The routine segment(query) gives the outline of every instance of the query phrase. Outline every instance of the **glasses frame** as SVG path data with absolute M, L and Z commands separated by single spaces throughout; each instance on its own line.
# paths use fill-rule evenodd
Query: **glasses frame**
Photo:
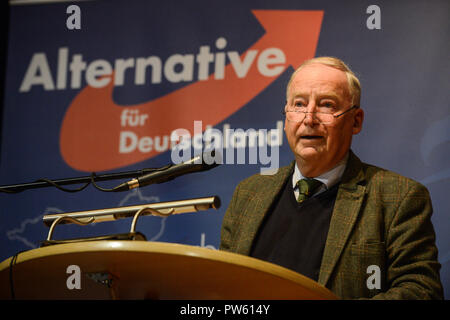
M 335 119 L 336 119 L 347 113 L 352 110 L 355 109 L 359 108 L 359 106 L 355 105 L 353 105 L 353 106 L 344 111 L 339 114 L 335 115 L 332 114 Z M 321 112 L 308 112 L 298 111 L 300 112 L 294 111 L 288 111 L 282 110 L 282 113 L 285 117 L 287 113 L 287 112 L 304 113 L 305 115 L 305 116 L 302 121 L 292 121 L 295 122 L 303 122 L 306 117 L 306 115 L 307 113 L 316 114 Z M 324 122 L 322 122 L 318 119 L 322 124 Z M 290 121 L 292 120 L 287 120 Z

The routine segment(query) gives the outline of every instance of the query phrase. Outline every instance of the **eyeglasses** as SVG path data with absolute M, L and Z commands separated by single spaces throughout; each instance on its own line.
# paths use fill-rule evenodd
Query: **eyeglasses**
M 306 117 L 306 114 L 310 113 L 311 115 L 315 116 L 316 119 L 323 124 L 330 124 L 334 122 L 338 118 L 342 116 L 350 111 L 360 107 L 355 105 L 344 111 L 336 115 L 332 110 L 326 110 L 322 108 L 319 108 L 320 111 L 314 112 L 309 112 L 305 111 L 305 108 L 292 107 L 286 108 L 288 109 L 282 111 L 283 115 L 285 115 L 288 121 L 297 122 L 303 122 Z

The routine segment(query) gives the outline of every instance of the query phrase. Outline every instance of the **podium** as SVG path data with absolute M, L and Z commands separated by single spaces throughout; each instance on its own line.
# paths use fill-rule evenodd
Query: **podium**
M 67 299 L 102 300 L 116 299 L 193 300 L 249 300 L 338 299 L 335 295 L 325 287 L 310 279 L 286 268 L 243 255 L 187 245 L 168 243 L 124 240 L 120 241 L 104 240 L 53 245 L 20 253 L 12 264 L 13 256 L 0 263 L 0 299 L 11 299 L 12 293 L 16 299 L 27 300 Z

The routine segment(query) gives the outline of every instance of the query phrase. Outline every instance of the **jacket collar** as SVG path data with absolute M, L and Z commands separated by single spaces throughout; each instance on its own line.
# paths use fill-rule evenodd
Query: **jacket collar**
M 320 270 L 318 282 L 323 285 L 326 285 L 349 238 L 351 232 L 357 219 L 364 198 L 366 186 L 366 180 L 362 163 L 354 153 L 350 151 L 348 163 L 340 184 L 331 219 Z

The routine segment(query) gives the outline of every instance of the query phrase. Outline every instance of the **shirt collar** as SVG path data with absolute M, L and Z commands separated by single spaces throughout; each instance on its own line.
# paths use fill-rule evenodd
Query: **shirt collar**
M 345 170 L 349 155 L 349 151 L 344 157 L 335 167 L 319 176 L 313 178 L 323 183 L 326 189 L 329 189 L 341 180 L 343 174 Z M 300 180 L 305 178 L 301 173 L 298 167 L 297 163 L 296 163 L 292 181 L 294 190 L 297 188 L 296 183 Z

